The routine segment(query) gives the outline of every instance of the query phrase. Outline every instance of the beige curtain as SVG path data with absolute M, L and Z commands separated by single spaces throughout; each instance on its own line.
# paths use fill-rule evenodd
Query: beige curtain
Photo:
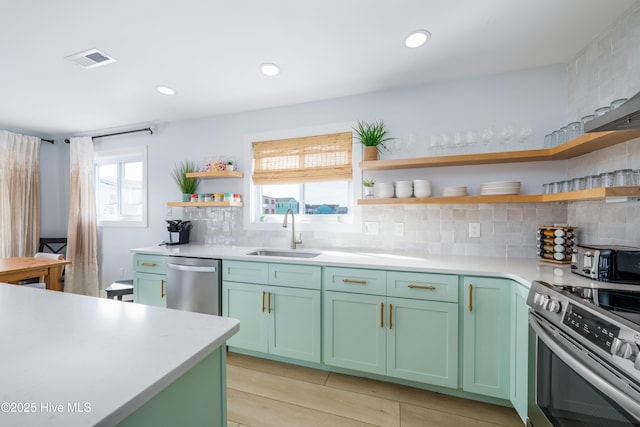
M 70 181 L 69 196 L 70 200 L 68 230 L 67 258 L 72 262 L 66 267 L 64 291 L 93 296 L 98 296 L 97 234 L 96 221 L 96 203 L 94 195 L 93 163 L 94 155 L 93 140 L 89 137 L 78 137 L 70 139 Z
M 0 257 L 27 256 L 32 256 L 38 251 L 40 228 L 40 174 L 39 155 L 41 140 L 35 137 L 18 134 L 6 131 L 0 131 Z

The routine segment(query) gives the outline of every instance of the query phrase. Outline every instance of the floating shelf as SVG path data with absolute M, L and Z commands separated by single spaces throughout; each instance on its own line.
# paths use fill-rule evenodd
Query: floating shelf
M 236 171 L 224 171 L 219 171 L 199 172 L 187 173 L 186 176 L 188 178 L 214 179 L 219 178 L 243 178 L 243 173 Z
M 166 206 L 175 207 L 242 207 L 244 203 L 240 202 L 226 202 L 168 202 Z
M 601 200 L 609 198 L 619 198 L 623 197 L 634 198 L 640 198 L 640 187 L 634 186 L 632 187 L 610 187 L 551 194 L 529 195 L 480 196 L 450 197 L 406 198 L 364 199 L 360 199 L 356 202 L 360 205 L 374 205 L 429 204 L 471 204 L 494 203 L 539 203 L 573 201 L 590 200 Z
M 640 129 L 590 133 L 583 134 L 579 137 L 555 147 L 542 149 L 517 151 L 442 156 L 402 159 L 365 161 L 358 163 L 362 171 L 388 170 L 454 166 L 465 166 L 487 164 L 501 164 L 508 163 L 565 160 L 583 155 L 633 139 L 640 137 Z

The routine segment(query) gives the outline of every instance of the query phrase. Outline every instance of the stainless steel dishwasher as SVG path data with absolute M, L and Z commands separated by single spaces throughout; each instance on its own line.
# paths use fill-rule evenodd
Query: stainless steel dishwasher
M 217 315 L 221 315 L 221 261 L 216 259 L 176 256 L 169 256 L 167 261 L 166 296 L 167 308 Z

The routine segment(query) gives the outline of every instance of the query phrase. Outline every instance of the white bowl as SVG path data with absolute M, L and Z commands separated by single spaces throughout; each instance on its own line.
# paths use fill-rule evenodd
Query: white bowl
M 425 187 L 427 186 L 423 187 L 415 187 L 414 190 L 414 194 L 416 198 L 430 197 L 432 193 L 432 189 L 431 186 Z
M 406 188 L 402 187 L 396 187 L 396 197 L 401 198 L 409 198 L 413 195 L 413 191 L 411 187 Z

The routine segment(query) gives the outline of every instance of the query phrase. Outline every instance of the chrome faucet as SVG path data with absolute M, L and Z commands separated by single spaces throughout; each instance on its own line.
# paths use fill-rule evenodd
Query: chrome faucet
M 283 228 L 287 228 L 287 218 L 289 213 L 291 213 L 291 239 L 290 248 L 292 249 L 296 249 L 296 245 L 298 244 L 302 244 L 301 233 L 299 239 L 295 239 L 295 218 L 293 210 L 289 207 L 285 213 L 284 218 L 284 220 L 282 226 Z

